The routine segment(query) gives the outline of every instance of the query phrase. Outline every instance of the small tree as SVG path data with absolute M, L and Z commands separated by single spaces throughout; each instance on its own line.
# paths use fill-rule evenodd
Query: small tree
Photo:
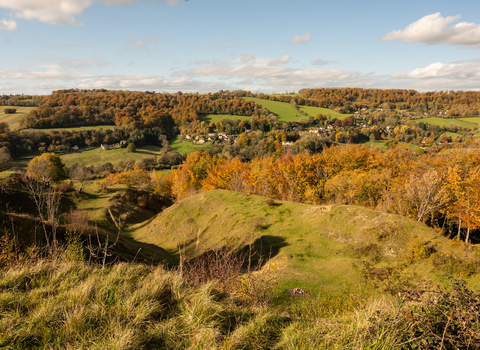
M 45 153 L 40 156 L 33 158 L 28 165 L 27 174 L 32 177 L 41 182 L 48 182 L 52 181 L 54 182 L 62 180 L 67 178 L 64 168 L 65 166 L 59 157 L 53 153 Z
M 130 143 L 127 147 L 127 152 L 136 152 L 136 147 L 134 143 Z

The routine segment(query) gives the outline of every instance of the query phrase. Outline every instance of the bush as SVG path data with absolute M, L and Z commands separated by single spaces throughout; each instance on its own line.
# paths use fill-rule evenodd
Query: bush
M 402 321 L 404 326 L 400 333 L 405 343 L 418 344 L 421 348 L 436 349 L 469 349 L 480 348 L 480 294 L 474 292 L 467 289 L 464 281 L 452 281 L 451 291 L 442 290 L 439 286 L 432 286 L 429 282 L 417 290 L 408 290 L 400 292 L 402 297 L 397 319 L 391 322 L 396 323 Z
M 127 152 L 136 152 L 136 150 L 137 150 L 135 145 L 134 143 L 130 143 L 127 147 Z

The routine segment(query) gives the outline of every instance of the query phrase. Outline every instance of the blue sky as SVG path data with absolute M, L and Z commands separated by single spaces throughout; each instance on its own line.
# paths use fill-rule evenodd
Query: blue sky
M 265 92 L 297 91 L 302 88 L 329 87 L 402 88 L 422 91 L 447 90 L 480 90 L 480 2 L 474 1 L 345 1 L 193 0 L 0 0 L 0 93 L 48 94 L 54 90 L 67 88 L 98 89 L 201 92 L 242 89 Z

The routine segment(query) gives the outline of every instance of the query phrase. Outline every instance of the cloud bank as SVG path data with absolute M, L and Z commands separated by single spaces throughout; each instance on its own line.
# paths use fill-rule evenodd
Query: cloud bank
M 480 48 L 480 25 L 475 23 L 461 22 L 449 27 L 449 25 L 460 18 L 460 15 L 443 18 L 439 12 L 425 16 L 417 21 L 412 23 L 403 30 L 395 30 L 381 37 L 380 41 L 388 41 L 399 40 L 408 43 L 421 43 L 425 45 L 445 44 L 452 45 L 458 45 L 470 48 Z

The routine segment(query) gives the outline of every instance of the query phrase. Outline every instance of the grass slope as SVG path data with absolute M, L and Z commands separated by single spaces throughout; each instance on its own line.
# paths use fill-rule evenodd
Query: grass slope
M 300 119 L 305 117 L 298 112 L 294 107 L 294 106 L 289 103 L 274 101 L 265 100 L 256 98 L 245 97 L 246 100 L 251 100 L 265 108 L 276 115 L 277 115 L 280 121 L 297 121 Z M 349 115 L 339 113 L 329 109 L 315 107 L 299 106 L 299 108 L 303 110 L 311 116 L 315 116 L 320 113 L 329 115 L 336 118 L 342 119 L 348 117 Z
M 448 119 L 444 118 L 432 117 L 433 118 L 428 118 L 414 119 L 417 123 L 421 122 L 439 126 L 443 124 L 443 125 L 447 126 L 453 124 L 458 126 L 470 128 L 472 129 L 477 127 L 478 125 L 475 123 L 466 121 L 467 119 Z M 467 118 L 471 120 L 473 119 L 471 118 Z
M 448 240 L 423 224 L 407 218 L 354 206 L 317 206 L 286 202 L 278 202 L 272 206 L 268 206 L 264 197 L 218 190 L 190 197 L 172 206 L 148 222 L 132 227 L 128 234 L 135 240 L 160 246 L 176 257 L 180 246 L 188 258 L 224 246 L 240 249 L 252 244 L 255 250 L 261 250 L 264 255 L 273 257 L 268 264 L 274 264 L 279 272 L 279 291 L 289 288 L 299 287 L 316 292 L 323 291 L 337 292 L 346 287 L 360 286 L 369 281 L 385 289 L 393 285 L 414 283 L 424 279 L 442 280 L 445 273 L 437 261 L 437 266 L 424 256 L 420 259 L 414 258 L 417 250 L 435 252 L 432 256 L 443 257 L 453 253 Z M 465 254 L 457 251 L 457 257 Z
M 113 130 L 115 127 L 115 125 L 98 125 L 94 126 L 89 126 L 73 127 L 57 128 L 37 129 L 27 129 L 25 130 L 30 130 L 43 131 L 47 133 L 51 131 L 60 131 L 64 130 L 69 131 L 82 131 L 89 130 L 108 129 Z
M 208 123 L 212 122 L 216 123 L 217 122 L 225 119 L 236 120 L 249 120 L 252 118 L 249 116 L 227 115 L 218 114 L 210 114 L 208 115 L 202 115 L 200 116 L 200 120 Z
M 20 126 L 20 120 L 21 120 L 32 110 L 38 108 L 36 107 L 27 107 L 7 106 L 0 106 L 0 122 L 6 122 L 9 126 L 11 130 L 15 130 L 19 128 Z M 13 108 L 17 110 L 18 111 L 14 114 L 5 114 L 3 110 L 7 108 Z

